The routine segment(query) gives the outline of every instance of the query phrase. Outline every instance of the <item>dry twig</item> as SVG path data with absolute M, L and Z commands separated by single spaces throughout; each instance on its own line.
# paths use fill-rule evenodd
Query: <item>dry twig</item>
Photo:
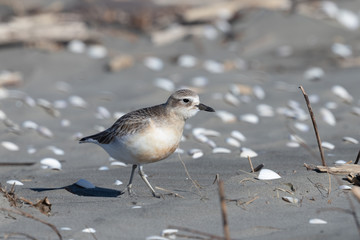
M 218 184 L 219 190 L 219 194 L 221 207 L 221 211 L 223 227 L 224 234 L 225 240 L 230 240 L 230 235 L 228 222 L 227 215 L 226 201 L 225 197 L 224 188 L 224 182 L 221 180 L 219 180 Z

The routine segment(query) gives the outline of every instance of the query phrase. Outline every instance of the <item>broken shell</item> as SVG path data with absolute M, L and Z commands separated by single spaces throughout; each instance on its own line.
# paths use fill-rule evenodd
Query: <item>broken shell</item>
M 27 150 L 28 155 L 29 154 L 33 154 L 37 152 L 37 149 L 32 146 L 29 146 Z
M 273 109 L 270 105 L 264 104 L 260 104 L 256 107 L 257 109 L 258 115 L 262 117 L 273 117 L 275 115 Z
M 171 92 L 174 91 L 175 87 L 175 84 L 171 81 L 169 79 L 163 78 L 156 78 L 154 82 L 155 86 L 167 91 Z
M 66 119 L 62 119 L 61 122 L 61 126 L 64 127 L 69 127 L 71 124 L 70 120 Z
M 61 149 L 57 147 L 53 146 L 48 146 L 47 148 L 52 151 L 55 155 L 63 155 L 65 154 L 64 150 Z
M 87 48 L 87 52 L 88 56 L 94 59 L 100 59 L 106 57 L 108 53 L 107 49 L 104 46 L 100 45 L 96 44 L 98 45 L 92 45 Z
M 324 72 L 322 68 L 317 67 L 313 67 L 308 69 L 307 69 L 304 74 L 304 79 L 312 81 L 317 80 L 321 80 L 324 76 Z
M 287 142 L 286 146 L 288 147 L 295 148 L 300 147 L 300 144 L 299 143 L 294 141 L 289 141 L 291 142 Z
M 221 119 L 224 123 L 229 123 L 236 122 L 237 119 L 235 115 L 229 112 L 221 110 L 217 110 L 215 113 L 215 115 Z
M 84 42 L 77 40 L 71 40 L 67 45 L 68 52 L 69 51 L 73 53 L 84 53 L 86 48 L 86 46 Z
M 246 137 L 239 131 L 238 130 L 234 130 L 231 132 L 231 136 L 243 142 L 246 141 Z
M 169 239 L 176 239 L 176 234 L 178 233 L 178 229 L 164 229 L 161 234 L 163 236 L 168 238 Z
M 75 107 L 85 108 L 87 107 L 87 103 L 82 97 L 78 96 L 70 96 L 69 99 L 70 104 Z
M 320 113 L 324 122 L 332 126 L 335 126 L 336 125 L 336 121 L 335 117 L 331 111 L 325 108 L 321 108 L 320 111 Z
M 223 64 L 213 60 L 208 60 L 204 61 L 203 65 L 206 70 L 211 73 L 218 73 L 216 74 L 223 73 L 225 70 L 224 66 Z
M 294 124 L 295 128 L 303 132 L 305 132 L 309 131 L 310 127 L 306 124 L 301 122 L 295 122 Z
M 338 22 L 350 30 L 354 30 L 358 29 L 359 25 L 359 20 L 357 15 L 351 11 L 343 9 L 339 9 L 338 12 L 335 17 Z
M 344 58 L 348 58 L 348 57 L 352 56 L 352 51 L 351 47 L 340 43 L 334 43 L 331 48 L 333 53 L 337 56 Z
M 259 117 L 257 115 L 253 114 L 243 114 L 245 115 L 241 115 L 239 119 L 244 122 L 245 122 L 253 124 L 258 124 L 259 122 Z
M 339 189 L 344 190 L 350 190 L 353 188 L 351 186 L 345 185 L 341 185 L 340 187 L 339 185 Z
M 96 188 L 96 186 L 90 182 L 84 179 L 80 179 L 74 184 L 76 185 L 83 188 L 88 189 Z
M 350 94 L 344 87 L 339 85 L 336 85 L 332 87 L 332 92 L 337 96 L 345 101 L 345 102 L 350 103 L 354 100 L 353 99 L 352 95 L 350 95 Z
M 93 228 L 86 228 L 82 230 L 82 232 L 87 233 L 94 233 L 97 231 Z
M 68 105 L 68 103 L 64 100 L 57 100 L 52 103 L 54 104 L 52 104 L 54 108 L 59 109 L 65 109 Z
M 10 151 L 19 151 L 19 146 L 12 142 L 8 141 L 2 141 L 1 144 L 3 147 Z
M 240 157 L 242 158 L 246 158 L 250 157 L 251 158 L 256 157 L 259 155 L 256 152 L 249 148 L 242 147 L 241 150 Z
M 118 180 L 117 180 L 112 184 L 115 185 L 122 185 L 124 183 L 122 181 Z
M 329 1 L 322 1 L 321 4 L 321 10 L 327 15 L 331 18 L 335 18 L 337 16 L 339 9 L 337 5 L 333 2 Z
M 321 219 L 316 218 L 314 219 L 310 219 L 309 222 L 311 224 L 327 224 L 327 222 Z
M 38 126 L 38 128 L 36 129 L 39 134 L 44 137 L 48 138 L 52 138 L 54 136 L 51 130 L 46 127 L 42 126 Z
M 102 106 L 100 106 L 97 108 L 96 117 L 99 119 L 109 119 L 111 116 L 111 114 L 108 109 Z
M 227 144 L 228 144 L 235 147 L 240 147 L 241 145 L 241 143 L 237 140 L 235 138 L 229 137 L 230 138 L 226 138 L 226 140 L 225 140 Z
M 40 161 L 40 163 L 45 166 L 41 166 L 46 169 L 61 170 L 62 166 L 60 162 L 56 159 L 52 158 L 45 158 Z
M 68 93 L 70 92 L 72 88 L 70 84 L 64 81 L 57 81 L 55 85 L 57 90 L 63 92 Z
M 7 118 L 6 113 L 5 115 L 5 111 L 4 113 L 1 109 L 0 112 L 0 120 L 3 121 Z
M 193 159 L 196 159 L 202 157 L 204 155 L 202 151 L 203 150 L 197 149 L 192 149 L 188 151 L 188 153 L 191 157 L 192 156 Z
M 283 196 L 282 199 L 287 202 L 295 204 L 298 204 L 299 203 L 299 199 L 297 198 L 287 196 Z
M 109 170 L 109 167 L 105 166 L 102 166 L 97 169 L 101 171 L 105 171 Z
M 147 236 L 145 240 L 168 240 L 170 239 L 166 237 L 156 236 L 149 236 L 148 238 Z
M 37 102 L 36 102 L 38 106 L 43 108 L 46 112 L 52 116 L 57 117 L 61 116 L 60 115 L 60 112 L 53 107 L 52 103 L 45 99 L 37 99 Z
M 177 62 L 179 66 L 188 68 L 193 67 L 197 64 L 198 61 L 196 57 L 189 55 L 182 55 L 178 58 Z
M 13 184 L 20 186 L 25 185 L 23 183 L 17 180 L 9 180 L 5 183 L 12 185 L 15 185 Z
M 113 163 L 112 161 L 110 165 L 113 166 L 118 166 L 125 167 L 128 165 L 124 163 L 119 161 L 113 161 Z
M 331 150 L 335 149 L 335 145 L 328 142 L 322 142 L 321 146 L 326 149 Z
M 61 227 L 60 230 L 66 231 L 70 231 L 73 230 L 69 227 Z
M 238 98 L 237 97 L 230 93 L 226 93 L 224 96 L 224 100 L 225 102 L 230 104 L 231 105 L 236 107 L 240 105 L 240 102 Z
M 221 147 L 217 147 L 213 149 L 212 152 L 213 153 L 215 154 L 220 153 L 231 153 L 231 150 L 226 148 Z
M 356 107 L 356 106 L 352 108 L 352 113 L 358 116 L 360 116 L 360 107 Z
M 200 76 L 196 76 L 198 77 L 194 77 L 191 81 L 193 86 L 199 87 L 203 87 L 207 85 L 208 83 L 208 79 L 206 77 Z
M 150 69 L 154 71 L 159 71 L 163 69 L 164 65 L 163 61 L 161 59 L 154 57 L 146 57 L 144 60 L 144 65 Z
M 336 160 L 335 163 L 335 165 L 343 165 L 347 163 L 346 161 L 342 160 Z
M 195 136 L 199 135 L 212 136 L 216 137 L 221 135 L 220 134 L 220 133 L 214 130 L 203 128 L 195 128 L 192 130 L 192 134 Z
M 342 141 L 343 139 L 343 141 L 355 144 L 358 144 L 360 142 L 356 139 L 351 137 L 343 137 Z
M 253 87 L 253 92 L 256 98 L 259 98 L 257 99 L 261 100 L 265 99 L 266 95 L 266 94 L 262 87 L 258 85 L 257 85 Z
M 261 169 L 257 178 L 260 180 L 269 180 L 280 179 L 281 177 L 280 175 L 273 171 L 269 169 L 263 169 L 265 168 Z

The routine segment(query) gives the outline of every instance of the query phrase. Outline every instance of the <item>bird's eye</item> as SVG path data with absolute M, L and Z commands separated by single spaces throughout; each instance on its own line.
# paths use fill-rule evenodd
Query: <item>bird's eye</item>
M 190 100 L 186 98 L 184 99 L 183 100 L 184 103 L 188 103 L 189 101 Z

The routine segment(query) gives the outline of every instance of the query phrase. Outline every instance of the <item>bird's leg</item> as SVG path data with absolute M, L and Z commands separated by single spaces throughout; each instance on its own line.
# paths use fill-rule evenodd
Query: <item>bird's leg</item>
M 132 183 L 135 170 L 137 167 L 137 166 L 135 163 L 133 166 L 132 164 L 132 169 L 129 182 L 127 186 L 127 189 L 130 196 L 132 193 L 132 188 L 131 190 L 132 186 Z
M 155 191 L 147 179 L 145 173 L 144 173 L 142 165 L 139 165 L 139 171 L 138 169 L 139 174 L 143 180 L 150 189 L 154 197 L 159 198 L 160 198 L 160 195 L 155 192 Z

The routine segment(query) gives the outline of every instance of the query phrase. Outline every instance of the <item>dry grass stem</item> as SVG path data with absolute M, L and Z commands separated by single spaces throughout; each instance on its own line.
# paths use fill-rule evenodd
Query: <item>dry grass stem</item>
M 187 232 L 189 233 L 199 235 L 206 237 L 205 239 L 222 240 L 225 238 L 221 237 L 211 234 L 207 233 L 197 230 L 185 227 L 184 227 L 169 225 L 168 228 L 173 229 L 179 229 L 177 230 Z
M 227 215 L 226 201 L 225 197 L 224 188 L 224 182 L 221 180 L 220 179 L 218 183 L 219 191 L 219 195 L 221 207 L 221 213 L 222 217 L 223 229 L 225 240 L 230 240 L 230 235 L 228 222 Z
M 202 194 L 200 190 L 201 186 L 194 180 L 192 178 L 189 173 L 187 168 L 180 155 L 181 154 L 178 154 L 180 161 L 183 166 L 186 173 L 186 174 L 193 184 L 197 190 L 200 196 L 202 196 Z
M 354 164 L 358 164 L 360 157 L 360 149 L 358 153 L 358 154 L 354 163 Z
M 323 149 L 321 143 L 322 143 L 320 137 L 318 130 L 318 129 L 314 114 L 312 110 L 310 102 L 308 96 L 305 91 L 303 87 L 302 86 L 298 87 L 300 88 L 304 96 L 308 109 L 313 125 L 317 141 L 320 154 L 323 167 L 324 166 L 326 166 L 326 164 Z
M 251 168 L 251 172 L 254 172 L 254 170 L 252 162 L 250 156 L 248 156 L 248 160 Z
M 172 195 L 176 197 L 183 198 L 184 200 L 184 197 L 183 196 L 172 191 L 168 190 L 164 188 L 159 187 L 155 187 L 155 189 L 162 191 L 167 192 L 168 195 Z

